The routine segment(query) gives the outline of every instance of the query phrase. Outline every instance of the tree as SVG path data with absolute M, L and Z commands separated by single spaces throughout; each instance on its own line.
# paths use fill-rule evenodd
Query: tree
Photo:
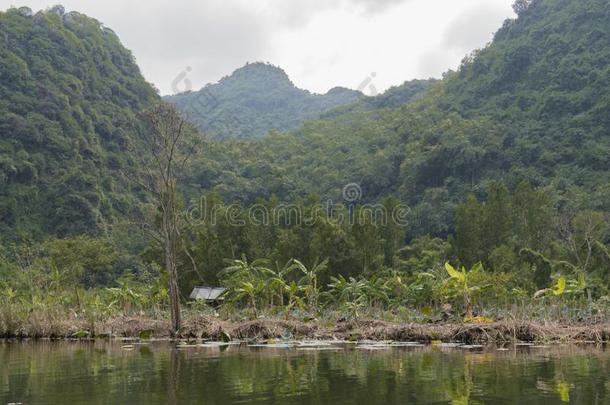
M 532 2 L 532 0 L 516 0 L 512 7 L 515 13 L 520 16 L 521 15 L 531 6 Z
M 553 210 L 552 195 L 548 190 L 542 189 L 536 190 L 527 182 L 521 182 L 517 187 L 514 193 L 513 200 L 513 214 L 515 217 L 515 231 L 520 245 L 524 247 L 529 247 L 535 250 L 541 251 L 546 248 L 553 234 L 553 225 L 552 216 Z
M 481 224 L 482 210 L 481 206 L 474 195 L 470 195 L 467 199 L 465 203 L 459 206 L 456 211 L 455 239 L 454 241 L 459 257 L 463 263 L 469 264 L 473 264 L 483 256 L 482 251 Z
M 579 268 L 586 272 L 589 270 L 596 248 L 599 244 L 603 244 L 610 228 L 605 213 L 587 210 L 574 214 L 565 212 L 560 214 L 558 220 L 558 231 L 574 262 Z
M 156 211 L 154 217 L 154 223 L 158 226 L 146 226 L 147 230 L 162 246 L 166 270 L 168 275 L 170 309 L 172 333 L 176 334 L 181 326 L 181 318 L 178 282 L 178 253 L 181 243 L 180 229 L 184 221 L 180 211 L 178 188 L 178 182 L 184 174 L 186 164 L 197 148 L 189 134 L 190 129 L 174 108 L 166 104 L 159 104 L 142 114 L 144 126 L 143 137 L 145 151 L 134 151 L 135 156 L 141 156 L 144 175 L 144 180 L 138 182 L 153 196 Z
M 487 257 L 494 248 L 507 242 L 512 235 L 513 227 L 512 219 L 514 212 L 511 202 L 512 197 L 504 185 L 497 182 L 492 182 L 489 187 L 487 199 L 484 204 L 481 205 L 483 218 L 479 231 L 481 238 L 479 242 L 482 245 L 484 257 Z

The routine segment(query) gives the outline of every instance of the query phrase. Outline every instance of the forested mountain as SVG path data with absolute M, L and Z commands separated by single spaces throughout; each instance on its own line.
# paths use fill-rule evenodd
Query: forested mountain
M 338 107 L 324 114 L 322 114 L 320 118 L 326 119 L 350 112 L 375 110 L 382 109 L 394 109 L 416 101 L 423 97 L 430 88 L 439 81 L 435 79 L 420 80 L 416 79 L 404 83 L 398 86 L 393 86 L 380 95 L 364 97 L 357 102 L 343 106 Z
M 468 57 L 457 75 L 446 82 L 444 90 L 437 103 L 443 111 L 454 111 L 465 117 L 485 116 L 506 128 L 502 137 L 502 152 L 498 156 L 495 166 L 507 171 L 508 178 L 526 177 L 535 184 L 546 184 L 551 180 L 560 191 L 575 187 L 592 192 L 588 197 L 591 204 L 608 210 L 608 171 L 610 167 L 610 30 L 610 3 L 603 0 L 568 1 L 564 0 L 517 1 L 515 8 L 519 15 L 518 20 L 508 20 L 496 34 L 492 45 Z
M 313 192 L 337 199 L 344 184 L 355 182 L 362 186 L 364 201 L 375 201 L 384 195 L 395 194 L 412 205 L 414 233 L 444 235 L 452 231 L 454 207 L 472 191 L 481 198 L 486 195 L 486 183 L 498 179 L 512 189 L 524 180 L 537 187 L 549 187 L 558 195 L 600 210 L 609 210 L 610 190 L 608 180 L 610 161 L 608 107 L 610 88 L 610 24 L 610 5 L 604 0 L 577 1 L 538 0 L 533 2 L 518 2 L 519 18 L 506 21 L 489 46 L 466 58 L 458 72 L 449 74 L 417 102 L 391 109 L 348 109 L 344 114 L 330 114 L 327 119 L 309 121 L 301 128 L 289 134 L 274 134 L 258 142 L 209 145 L 210 153 L 201 158 L 194 183 L 219 192 L 227 198 L 249 201 L 274 195 L 287 200 Z
M 0 233 L 4 236 L 30 235 L 38 238 L 46 234 L 62 235 L 97 231 L 119 212 L 126 213 L 138 206 L 135 194 L 119 172 L 129 166 L 131 158 L 124 148 L 135 135 L 136 113 L 159 99 L 155 89 L 143 79 L 131 53 L 123 47 L 114 32 L 95 20 L 75 12 L 66 13 L 60 5 L 45 11 L 34 13 L 26 7 L 0 12 Z
M 216 210 L 218 221 L 182 221 L 177 259 L 182 293 L 203 282 L 216 283 L 227 258 L 262 258 L 279 265 L 295 258 L 312 265 L 328 258 L 328 269 L 319 285 L 328 285 L 331 275 L 408 279 L 415 302 L 444 304 L 446 280 L 437 273 L 446 260 L 470 266 L 482 261 L 494 285 L 501 286 L 506 297 L 529 297 L 565 273 L 577 292 L 588 288 L 589 300 L 609 295 L 610 223 L 610 3 L 606 0 L 517 0 L 518 18 L 505 21 L 489 46 L 466 57 L 457 72 L 449 72 L 440 80 L 411 81 L 372 98 L 347 89 L 335 89 L 322 96 L 296 89 L 282 70 L 266 64 L 250 64 L 203 90 L 167 98 L 211 137 L 201 136 L 203 147 L 192 158 L 178 199 L 189 209 Z M 165 253 L 154 243 L 109 260 L 110 255 L 92 253 L 112 251 L 134 237 L 98 236 L 115 218 L 130 218 L 146 194 L 124 178 L 123 171 L 138 169 L 136 161 L 144 150 L 130 151 L 125 146 L 138 143 L 140 122 L 137 113 L 162 100 L 141 75 L 130 52 L 124 49 L 114 33 L 91 18 L 56 7 L 36 14 L 25 8 L 8 10 L 0 15 L 0 237 L 17 241 L 39 239 L 37 271 L 45 281 L 50 261 L 84 286 L 115 282 L 118 276 L 133 270 L 144 283 L 159 275 Z M 302 213 L 321 212 L 328 215 L 313 223 L 259 223 L 247 210 L 253 204 L 269 212 L 287 202 Z M 365 212 L 361 203 L 381 203 L 387 212 L 401 204 L 409 205 L 407 225 L 390 221 L 380 226 L 371 220 L 339 221 L 332 212 L 351 219 Z M 0 249 L 0 275 L 24 275 L 18 249 Z M 353 182 L 361 188 L 356 198 L 345 202 L 342 188 Z M 203 195 L 212 206 L 194 206 Z M 58 240 L 51 237 L 82 234 L 92 235 Z M 326 199 L 345 205 L 329 210 Z M 432 278 L 440 290 L 425 289 Z
M 266 257 L 281 263 L 293 256 L 313 263 L 319 257 L 329 257 L 333 272 L 346 275 L 371 274 L 391 267 L 413 275 L 432 267 L 430 260 L 450 257 L 468 266 L 481 261 L 487 269 L 510 275 L 513 291 L 530 291 L 547 286 L 560 272 L 586 278 L 600 296 L 608 292 L 610 257 L 608 253 L 610 198 L 610 134 L 608 108 L 610 89 L 610 4 L 604 0 L 571 1 L 557 0 L 517 1 L 518 18 L 506 21 L 490 45 L 466 58 L 457 72 L 450 72 L 416 101 L 394 108 L 342 107 L 323 118 L 309 121 L 291 133 L 274 133 L 258 141 L 211 142 L 196 162 L 190 184 L 198 192 L 215 192 L 227 202 L 242 201 L 244 208 L 255 202 L 271 211 L 281 202 L 293 202 L 305 213 L 315 204 L 346 203 L 341 193 L 344 186 L 356 182 L 363 192 L 357 203 L 390 203 L 393 195 L 410 207 L 406 234 L 391 228 L 329 220 L 310 226 L 301 225 L 261 227 L 249 222 L 238 231 L 230 227 L 201 225 L 197 230 L 201 243 L 195 254 L 210 269 L 222 267 L 220 259 L 238 250 L 252 257 Z
M 289 133 L 274 132 L 260 140 L 208 141 L 193 167 L 188 190 L 192 198 L 204 192 L 218 192 L 225 200 L 253 201 L 274 196 L 285 202 L 313 193 L 338 199 L 345 184 L 355 182 L 362 187 L 364 201 L 374 201 L 393 193 L 412 206 L 413 234 L 446 235 L 452 231 L 454 208 L 472 192 L 483 199 L 489 180 L 500 180 L 512 189 L 524 180 L 537 187 L 550 187 L 557 195 L 595 209 L 608 210 L 609 125 L 608 114 L 610 87 L 609 4 L 601 0 L 578 1 L 541 0 L 517 2 L 519 19 L 507 20 L 488 47 L 466 58 L 458 72 L 447 74 L 442 81 L 410 81 L 377 97 L 363 97 L 360 93 L 338 88 L 323 96 L 296 89 L 281 69 L 261 63 L 246 65 L 219 83 L 169 100 L 185 108 L 202 105 L 187 100 L 208 94 L 203 115 L 184 113 L 199 124 L 244 137 L 260 137 L 271 128 L 297 128 L 306 116 L 324 115 L 324 119 L 308 120 L 299 128 Z M 1 205 L 3 231 L 16 230 L 58 234 L 86 232 L 96 228 L 118 210 L 127 211 L 136 205 L 131 187 L 116 174 L 133 159 L 123 148 L 134 135 L 135 114 L 158 99 L 154 89 L 143 80 L 130 52 L 124 49 L 114 33 L 91 18 L 58 7 L 34 14 L 26 8 L 8 10 L 0 15 L 0 63 Z
M 336 107 L 353 103 L 364 97 L 360 92 L 338 87 L 332 89 L 323 95 L 315 94 L 296 88 L 283 70 L 270 64 L 260 63 L 251 63 L 237 70 L 217 83 L 207 85 L 198 91 L 193 91 L 165 97 L 165 100 L 173 104 L 199 129 L 213 139 L 242 138 L 261 138 L 272 130 L 285 131 L 299 128 L 305 120 L 314 118 Z

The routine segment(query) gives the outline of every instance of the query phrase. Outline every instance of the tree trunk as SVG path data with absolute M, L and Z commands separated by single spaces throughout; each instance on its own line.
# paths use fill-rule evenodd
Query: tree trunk
M 178 277 L 176 257 L 178 235 L 177 234 L 175 219 L 173 215 L 173 201 L 169 201 L 168 207 L 164 210 L 163 215 L 165 254 L 166 270 L 168 274 L 169 286 L 169 293 L 171 320 L 172 336 L 177 335 L 181 326 L 181 319 L 180 304 L 178 284 Z
M 175 260 L 173 255 L 166 255 L 166 265 L 169 277 L 169 289 L 170 307 L 171 315 L 172 335 L 175 336 L 181 327 L 181 318 L 179 294 L 177 279 L 177 269 Z

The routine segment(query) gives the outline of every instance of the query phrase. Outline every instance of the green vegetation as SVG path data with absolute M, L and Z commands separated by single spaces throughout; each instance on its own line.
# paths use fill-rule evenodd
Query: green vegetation
M 507 228 L 504 237 L 485 242 L 483 250 L 471 251 L 468 247 L 482 243 L 491 222 L 471 220 L 476 217 L 486 219 L 495 208 L 492 199 L 479 203 L 472 198 L 458 207 L 456 222 L 469 224 L 468 228 L 460 228 L 448 242 L 427 236 L 415 239 L 405 246 L 402 242 L 404 229 L 393 223 L 375 223 L 362 207 L 354 207 L 354 221 L 346 221 L 349 207 L 337 208 L 334 217 L 321 216 L 306 223 L 278 221 L 263 222 L 249 211 L 222 205 L 207 207 L 218 214 L 215 221 L 192 223 L 184 237 L 184 250 L 176 257 L 181 295 L 185 298 L 194 284 L 224 285 L 230 289 L 225 302 L 218 310 L 223 317 L 233 319 L 254 319 L 262 316 L 303 320 L 371 317 L 399 322 L 446 321 L 486 322 L 509 317 L 594 322 L 606 320 L 610 313 L 610 276 L 607 249 L 608 222 L 595 222 L 604 217 L 595 212 L 581 211 L 566 225 L 565 236 L 549 225 L 561 221 L 559 211 L 551 210 L 546 218 L 549 223 L 538 223 L 526 232 L 518 222 Z M 153 248 L 147 250 L 140 273 L 127 272 L 106 288 L 85 288 L 100 275 L 110 273 L 113 265 L 124 258 L 114 257 L 111 242 L 78 237 L 73 239 L 54 239 L 26 247 L 18 245 L 6 249 L 0 266 L 3 294 L 1 321 L 5 333 L 15 333 L 14 326 L 34 321 L 31 314 L 57 320 L 77 316 L 100 321 L 118 315 L 164 317 L 169 313 L 166 275 L 163 251 Z M 544 202 L 545 191 L 522 186 L 513 194 L 497 186 L 497 192 L 507 204 L 532 196 L 531 201 Z M 530 210 L 538 213 L 543 207 L 530 203 L 519 207 L 509 205 L 513 218 L 528 218 Z M 484 258 L 485 265 L 476 262 L 469 272 L 461 265 L 459 271 L 448 263 L 469 263 L 471 254 Z M 275 201 L 260 201 L 259 212 L 273 212 Z M 186 310 L 187 319 L 192 309 L 214 314 L 214 309 L 198 304 Z M 510 217 L 495 217 L 495 228 Z M 243 255 L 238 259 L 226 260 L 234 251 Z M 539 244 L 529 243 L 533 236 L 528 232 L 535 232 Z M 312 206 L 297 206 L 301 211 L 313 210 Z
M 511 190 L 524 181 L 536 188 L 548 186 L 549 193 L 564 204 L 606 212 L 610 211 L 610 189 L 607 182 L 610 155 L 608 109 L 610 51 L 607 46 L 610 34 L 607 22 L 609 12 L 605 1 L 570 2 L 557 0 L 540 0 L 532 3 L 517 20 L 508 20 L 490 45 L 465 59 L 459 71 L 450 73 L 416 102 L 395 108 L 352 110 L 321 120 L 307 121 L 303 127 L 289 134 L 275 133 L 257 142 L 210 144 L 198 163 L 192 183 L 217 192 L 227 201 L 255 202 L 257 198 L 275 196 L 284 202 L 312 193 L 337 200 L 344 184 L 356 182 L 362 187 L 364 200 L 369 203 L 392 193 L 411 206 L 413 228 L 409 231 L 414 237 L 428 234 L 445 237 L 454 231 L 454 209 L 472 193 L 482 200 L 491 180 L 501 181 Z M 518 56 L 523 49 L 531 50 L 522 61 Z
M 193 285 L 225 285 L 231 290 L 219 311 L 225 317 L 244 319 L 269 316 L 303 320 L 371 317 L 408 321 L 482 321 L 518 316 L 588 322 L 607 321 L 610 301 L 609 140 L 610 10 L 606 1 L 536 0 L 517 4 L 519 19 L 506 21 L 489 46 L 466 58 L 458 72 L 449 72 L 441 82 L 410 82 L 385 94 L 332 110 L 314 108 L 325 117 L 309 121 L 290 133 L 275 132 L 257 140 L 202 140 L 201 153 L 193 154 L 181 184 L 172 183 L 171 196 L 143 186 L 155 157 L 143 148 L 150 131 L 138 113 L 159 101 L 113 33 L 92 19 L 56 8 L 33 15 L 20 8 L 0 14 L 1 91 L 0 114 L 0 207 L 2 251 L 0 270 L 2 333 L 16 333 L 18 326 L 38 319 L 105 318 L 121 315 L 167 316 L 168 294 L 161 291 L 175 273 L 183 307 Z M 258 83 L 296 101 L 282 104 L 289 110 L 265 110 L 287 119 L 286 128 L 297 127 L 304 118 L 294 111 L 311 112 L 282 71 L 257 63 L 241 69 L 216 86 L 233 102 L 243 91 L 263 95 L 250 87 L 252 75 L 265 75 Z M 229 103 L 208 116 L 224 131 L 234 124 L 254 138 L 262 133 L 252 114 Z M 172 220 L 179 225 L 171 239 L 171 261 L 163 239 L 145 237 L 166 230 L 163 202 L 172 199 Z M 356 182 L 363 193 L 354 199 L 341 195 L 345 185 Z M 146 208 L 151 213 L 143 234 L 133 226 Z M 408 204 L 406 216 L 378 218 L 376 212 L 392 213 Z M 200 139 L 187 127 L 186 142 Z M 188 310 L 198 310 L 215 311 L 195 303 Z M 230 121 L 229 111 L 245 121 Z
M 165 97 L 166 101 L 174 105 L 202 132 L 214 139 L 248 138 L 261 138 L 273 130 L 284 131 L 298 128 L 308 119 L 316 118 L 322 114 L 336 107 L 354 103 L 364 97 L 360 92 L 343 88 L 334 88 L 323 95 L 313 94 L 307 91 L 296 88 L 282 69 L 269 64 L 255 63 L 248 64 L 222 79 L 216 84 L 210 84 L 199 90 Z
M 3 238 L 21 236 L 38 238 L 40 234 L 69 235 L 98 232 L 106 229 L 117 219 L 137 209 L 142 196 L 120 174 L 122 170 L 131 170 L 132 158 L 124 152 L 125 145 L 136 140 L 136 112 L 158 100 L 156 92 L 142 77 L 131 53 L 122 46 L 114 33 L 97 21 L 75 12 L 65 13 L 60 5 L 47 11 L 33 14 L 27 7 L 0 12 L 0 232 Z

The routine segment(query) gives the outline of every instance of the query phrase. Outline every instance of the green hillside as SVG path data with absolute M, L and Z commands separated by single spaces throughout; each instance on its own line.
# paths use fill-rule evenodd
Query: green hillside
M 608 135 L 609 51 L 608 3 L 601 1 L 567 2 L 559 0 L 541 0 L 522 3 L 519 19 L 507 20 L 490 45 L 466 58 L 458 72 L 448 74 L 442 81 L 412 81 L 373 98 L 338 88 L 321 97 L 295 88 L 282 69 L 259 63 L 247 65 L 214 85 L 169 100 L 179 105 L 205 91 L 215 95 L 203 116 L 184 113 L 196 123 L 199 116 L 211 125 L 232 126 L 244 138 L 261 136 L 282 120 L 281 128 L 300 127 L 290 132 L 273 131 L 261 140 L 209 141 L 195 162 L 188 186 L 190 198 L 212 190 L 228 201 L 250 202 L 274 196 L 287 202 L 314 192 L 323 197 L 339 199 L 343 185 L 356 182 L 362 187 L 363 201 L 374 201 L 393 193 L 412 206 L 412 234 L 447 235 L 453 231 L 455 207 L 471 193 L 485 199 L 488 182 L 498 179 L 512 189 L 524 180 L 536 187 L 549 187 L 556 196 L 596 210 L 608 210 L 609 139 Z M 126 212 L 135 207 L 134 193 L 117 173 L 130 164 L 131 157 L 124 151 L 125 142 L 134 137 L 134 114 L 157 99 L 154 89 L 143 80 L 130 52 L 124 49 L 115 35 L 95 20 L 57 7 L 34 15 L 27 9 L 11 9 L 1 15 L 0 130 L 2 185 L 0 189 L 3 233 L 16 230 L 60 234 L 94 231 L 119 211 Z M 299 126 L 305 115 L 324 115 Z
M 253 257 L 266 257 L 281 263 L 293 256 L 312 262 L 318 257 L 329 257 L 332 270 L 345 275 L 371 274 L 391 266 L 412 275 L 429 268 L 426 259 L 451 257 L 467 266 L 482 261 L 485 267 L 513 279 L 518 292 L 548 286 L 560 271 L 576 276 L 584 271 L 599 295 L 608 290 L 610 260 L 608 255 L 610 198 L 610 134 L 608 124 L 610 25 L 610 8 L 606 1 L 537 0 L 532 3 L 520 2 L 519 18 L 506 21 L 489 46 L 467 58 L 457 72 L 450 72 L 415 102 L 393 108 L 344 107 L 289 133 L 274 133 L 258 141 L 211 142 L 197 162 L 190 184 L 196 192 L 214 192 L 227 202 L 241 201 L 245 207 L 255 202 L 271 208 L 283 201 L 292 202 L 308 213 L 314 201 L 346 203 L 341 193 L 344 186 L 356 182 L 363 192 L 357 203 L 379 203 L 394 195 L 410 208 L 404 238 L 398 237 L 394 230 L 336 223 L 332 220 L 309 227 L 293 225 L 287 228 L 246 226 L 238 236 L 228 227 L 201 227 L 199 236 L 208 243 L 199 245 L 198 258 L 207 261 L 209 270 L 221 267 L 219 259 L 236 249 Z M 521 58 L 525 49 L 530 49 L 529 56 Z
M 132 164 L 124 146 L 135 136 L 135 113 L 158 99 L 155 89 L 144 80 L 132 54 L 122 46 L 114 32 L 97 21 L 76 12 L 65 13 L 60 5 L 46 11 L 33 14 L 29 8 L 10 9 L 0 14 L 0 234 L 11 237 L 21 233 L 38 237 L 45 234 L 63 235 L 97 231 L 118 214 L 130 212 L 137 205 L 134 193 L 118 173 Z
M 272 130 L 285 131 L 299 128 L 305 120 L 314 118 L 336 107 L 353 103 L 364 97 L 360 92 L 338 87 L 323 95 L 315 94 L 296 88 L 282 69 L 269 64 L 259 63 L 251 63 L 237 70 L 217 83 L 208 85 L 200 90 L 166 97 L 165 100 L 173 104 L 194 124 L 203 132 L 214 139 L 240 138 L 245 139 L 262 137 Z
M 610 93 L 609 48 L 610 39 L 609 6 L 604 0 L 572 2 L 556 0 L 538 0 L 520 14 L 518 19 L 506 21 L 489 46 L 466 59 L 458 72 L 449 74 L 415 104 L 383 109 L 344 108 L 343 113 L 328 114 L 326 119 L 309 121 L 301 128 L 289 134 L 274 134 L 260 141 L 210 146 L 214 151 L 200 161 L 198 184 L 219 192 L 227 198 L 254 201 L 257 197 L 274 195 L 287 200 L 313 192 L 337 199 L 344 184 L 354 182 L 361 184 L 365 201 L 375 201 L 386 194 L 396 194 L 412 205 L 417 234 L 428 233 L 443 235 L 451 231 L 454 206 L 472 192 L 483 199 L 489 180 L 500 180 L 512 189 L 524 180 L 537 187 L 550 187 L 555 193 L 595 209 L 608 210 L 610 193 L 608 181 L 610 143 L 607 108 Z M 531 49 L 528 58 L 520 59 L 524 49 Z
M 38 324 L 44 337 L 60 319 L 103 320 L 148 314 L 155 319 L 172 318 L 172 330 L 179 331 L 177 312 L 195 285 L 223 285 L 230 289 L 222 307 L 224 318 L 295 317 L 330 320 L 328 310 L 356 319 L 366 310 L 369 318 L 421 322 L 491 320 L 520 318 L 594 323 L 610 315 L 610 5 L 607 0 L 517 0 L 518 18 L 505 21 L 490 45 L 466 57 L 457 72 L 447 72 L 441 80 L 410 81 L 372 99 L 343 88 L 318 96 L 295 88 L 282 69 L 263 64 L 248 65 L 200 91 L 167 98 L 208 135 L 193 134 L 167 104 L 161 104 L 163 113 L 141 123 L 137 113 L 162 100 L 142 77 L 131 53 L 123 48 L 115 34 L 95 20 L 57 7 L 34 14 L 24 7 L 0 13 L 0 310 L 0 335 L 15 336 L 27 325 Z M 138 221 L 143 199 L 151 201 L 145 234 L 111 224 Z M 124 171 L 143 174 L 154 190 L 148 195 L 125 178 Z M 194 302 L 188 314 L 217 314 L 214 310 Z M 140 145 L 151 139 L 152 153 L 127 147 Z M 189 143 L 201 140 L 202 148 L 195 151 Z M 188 178 L 171 175 L 185 168 Z
M 608 209 L 608 170 L 610 166 L 610 70 L 610 24 L 610 3 L 602 0 L 565 1 L 560 0 L 524 2 L 518 20 L 507 21 L 496 34 L 493 45 L 468 57 L 457 75 L 448 81 L 437 103 L 443 111 L 455 111 L 465 117 L 486 116 L 506 127 L 502 139 L 504 168 L 507 178 L 515 180 L 526 175 L 534 183 L 545 184 L 552 180 L 559 189 L 578 187 L 593 193 L 590 197 L 593 205 Z

